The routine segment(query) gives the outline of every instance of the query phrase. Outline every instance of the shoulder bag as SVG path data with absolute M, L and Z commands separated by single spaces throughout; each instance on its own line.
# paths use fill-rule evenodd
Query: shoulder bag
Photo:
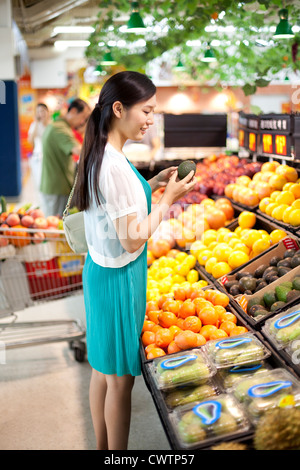
M 63 219 L 63 226 L 66 238 L 69 245 L 73 252 L 79 254 L 83 254 L 88 252 L 88 248 L 85 234 L 84 217 L 83 211 L 77 212 L 78 213 L 69 214 L 69 210 L 71 202 L 74 192 L 77 181 L 77 174 L 71 191 L 62 217 Z

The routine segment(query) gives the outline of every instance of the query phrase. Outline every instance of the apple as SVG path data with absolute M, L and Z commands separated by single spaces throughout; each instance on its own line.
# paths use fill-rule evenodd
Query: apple
M 28 215 L 24 215 L 21 219 L 21 225 L 23 225 L 25 227 L 29 228 L 33 226 L 34 222 L 34 218 L 32 216 Z
M 28 212 L 28 216 L 29 214 L 30 216 L 34 218 L 32 219 L 41 218 L 45 218 L 45 216 L 42 210 L 37 208 L 38 209 L 33 209 Z
M 48 223 L 48 227 L 58 228 L 59 222 L 59 218 L 56 216 L 48 216 L 46 220 L 47 220 Z
M 13 226 L 20 225 L 20 218 L 18 214 L 16 213 L 9 213 L 6 219 L 6 223 L 11 227 Z
M 47 229 L 48 227 L 48 223 L 45 217 L 37 217 L 34 221 L 34 223 L 33 227 L 39 229 Z
M 33 238 L 33 243 L 35 244 L 42 243 L 45 239 L 45 234 L 42 232 L 36 232 L 38 233 L 34 233 Z
M 8 239 L 6 237 L 2 236 L 0 236 L 0 247 L 6 247 L 9 243 Z

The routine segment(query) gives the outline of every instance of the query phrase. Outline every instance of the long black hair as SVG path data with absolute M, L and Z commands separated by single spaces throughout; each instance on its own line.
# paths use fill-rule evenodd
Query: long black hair
M 79 210 L 87 210 L 90 206 L 92 194 L 94 194 L 98 204 L 101 205 L 99 194 L 99 176 L 105 148 L 107 141 L 113 116 L 112 104 L 116 101 L 120 101 L 127 110 L 137 103 L 145 101 L 152 97 L 156 93 L 156 88 L 152 81 L 145 75 L 134 71 L 124 71 L 116 74 L 109 78 L 104 84 L 100 93 L 98 102 L 91 114 L 88 121 L 79 163 L 77 182 L 74 193 L 73 202 Z

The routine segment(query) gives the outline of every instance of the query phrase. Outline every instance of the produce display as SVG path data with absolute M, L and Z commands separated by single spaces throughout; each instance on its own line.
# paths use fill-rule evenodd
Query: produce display
M 255 213 L 244 211 L 238 216 L 238 226 L 234 229 L 223 227 L 216 230 L 206 230 L 203 234 L 200 239 L 191 244 L 190 249 L 191 253 L 196 256 L 201 267 L 210 275 L 215 279 L 219 278 L 230 273 L 264 252 L 284 238 L 288 235 L 284 230 L 278 229 L 274 229 L 269 234 L 266 230 L 254 228 L 257 220 Z
M 283 442 L 278 439 L 277 448 L 273 443 L 275 417 L 281 414 L 287 427 L 299 410 L 300 386 L 298 361 L 300 357 L 300 323 L 298 299 L 300 292 L 300 259 L 297 232 L 297 216 L 300 182 L 296 169 L 276 162 L 258 164 L 222 156 L 205 160 L 196 165 L 197 185 L 190 194 L 172 206 L 161 226 L 148 243 L 148 275 L 146 313 L 141 338 L 144 366 L 163 417 L 173 431 L 172 436 L 178 448 L 247 449 L 247 444 L 239 443 L 239 437 L 249 436 L 255 449 L 292 449 L 298 445 L 297 432 L 286 432 L 286 428 L 278 426 Z M 294 217 L 293 222 L 289 219 L 283 220 L 283 208 Z
M 34 207 L 30 204 L 27 204 L 23 206 L 16 211 L 8 211 L 6 205 L 5 199 L 2 196 L 1 201 L 0 226 L 0 248 L 11 244 L 18 248 L 23 247 L 32 243 L 35 244 L 40 243 L 50 238 L 56 238 L 60 235 L 55 232 L 63 229 L 62 220 L 55 215 L 46 217 L 41 209 Z M 36 229 L 36 231 L 30 231 L 27 229 Z
M 227 185 L 225 189 L 225 195 L 234 201 L 250 207 L 254 207 L 258 205 L 261 210 L 266 207 L 268 198 L 275 200 L 281 191 L 286 192 L 287 188 L 291 188 L 294 183 L 298 183 L 298 174 L 296 169 L 279 163 L 279 162 L 274 161 L 264 163 L 261 167 L 261 171 L 258 171 L 252 178 L 245 176 L 238 178 L 235 183 Z M 291 205 L 299 191 L 299 184 L 292 188 L 294 192 L 289 200 L 285 195 L 280 197 L 277 202 L 278 206 L 287 203 L 284 201 L 290 201 Z M 274 198 L 270 198 L 272 194 Z M 261 203 L 262 199 L 265 201 Z
M 175 410 L 171 417 L 172 422 L 179 441 L 183 447 L 191 447 L 197 444 L 209 443 L 217 438 L 223 438 L 229 434 L 235 436 L 243 434 L 249 429 L 250 425 L 246 414 L 235 399 L 229 395 L 220 395 L 193 405 L 188 405 Z

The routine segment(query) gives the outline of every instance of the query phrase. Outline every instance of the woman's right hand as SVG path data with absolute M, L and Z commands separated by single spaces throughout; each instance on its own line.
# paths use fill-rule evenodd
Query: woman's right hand
M 192 171 L 184 178 L 182 180 L 178 179 L 178 173 L 177 168 L 172 174 L 166 187 L 163 196 L 164 199 L 167 199 L 170 204 L 171 205 L 179 199 L 184 196 L 190 191 L 192 190 L 196 183 L 195 173 Z

